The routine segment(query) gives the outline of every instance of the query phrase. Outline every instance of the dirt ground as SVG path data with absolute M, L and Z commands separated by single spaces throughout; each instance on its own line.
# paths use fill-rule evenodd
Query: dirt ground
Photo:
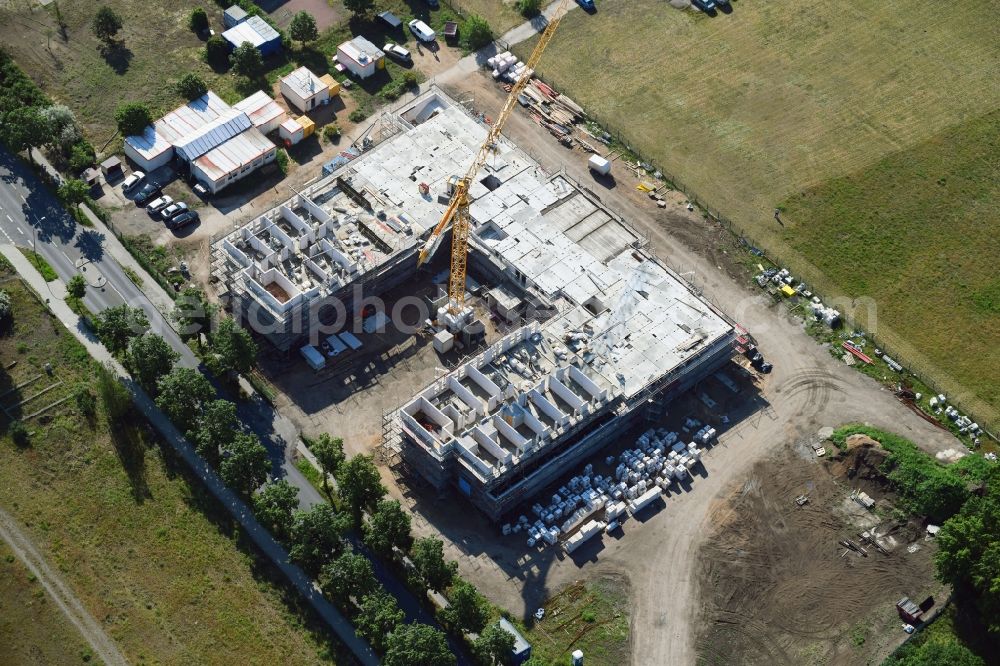
M 712 528 L 697 555 L 697 586 L 700 606 L 697 647 L 700 664 L 841 664 L 878 663 L 906 637 L 893 604 L 905 595 L 919 603 L 930 596 L 940 603 L 948 593 L 933 578 L 933 547 L 921 525 L 884 519 L 894 499 L 875 478 L 875 470 L 886 455 L 883 450 L 859 446 L 841 460 L 817 460 L 810 449 L 801 446 L 781 451 L 755 464 L 744 479 L 735 482 L 713 506 L 708 518 Z M 874 524 L 889 553 L 885 555 L 868 546 L 865 557 L 837 543 L 844 538 L 860 544 L 859 534 Z M 861 487 L 877 500 L 876 512 L 869 512 L 850 499 L 850 492 Z M 804 493 L 809 502 L 800 508 L 793 500 Z

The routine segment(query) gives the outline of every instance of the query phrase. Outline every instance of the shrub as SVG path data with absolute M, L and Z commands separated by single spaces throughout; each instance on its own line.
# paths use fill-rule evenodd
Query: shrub
M 181 96 L 188 100 L 193 100 L 205 95 L 208 89 L 205 81 L 191 71 L 182 77 L 176 84 L 176 90 Z
M 120 16 L 113 10 L 106 6 L 102 6 L 98 11 L 95 16 L 92 23 L 92 31 L 101 41 L 110 44 L 121 29 L 123 24 Z
M 411 71 L 406 71 L 403 76 L 403 80 L 404 84 L 408 87 L 415 87 L 418 83 L 418 78 L 416 73 Z
M 288 158 L 287 154 L 284 150 L 279 148 L 276 153 L 275 161 L 279 170 L 282 175 L 287 175 L 288 169 Z
M 20 447 L 24 447 L 28 445 L 30 441 L 30 434 L 23 422 L 16 420 L 9 425 L 9 432 L 13 442 Z
M 152 116 L 150 110 L 145 104 L 138 102 L 129 102 L 119 106 L 115 113 L 115 119 L 119 130 L 123 136 L 132 136 L 141 134 L 147 126 L 152 123 Z
M 232 52 L 229 59 L 233 70 L 236 74 L 250 78 L 254 78 L 260 73 L 263 68 L 263 60 L 260 52 L 251 42 L 244 42 Z
M 351 122 L 358 123 L 362 122 L 366 119 L 368 114 L 363 110 L 359 108 L 351 112 L 348 117 Z
M 466 23 L 464 40 L 465 46 L 471 50 L 477 50 L 487 45 L 493 41 L 493 36 L 492 31 L 488 23 L 482 18 L 475 15 L 471 15 Z
M 539 15 L 541 8 L 541 0 L 517 0 L 515 4 L 517 11 L 527 18 L 529 18 Z
M 12 313 L 12 305 L 10 296 L 8 292 L 4 290 L 0 290 L 0 321 L 4 321 L 10 317 Z
M 324 138 L 329 142 L 332 142 L 341 136 L 341 130 L 336 123 L 331 123 L 324 127 L 322 134 Z
M 77 407 L 84 416 L 88 418 L 93 418 L 96 413 L 96 400 L 94 395 L 86 385 L 82 384 L 77 386 L 74 392 L 74 397 Z
M 79 173 L 92 166 L 95 162 L 96 158 L 96 154 L 92 145 L 85 140 L 81 139 L 72 146 L 69 153 L 68 163 L 72 172 Z
M 202 7 L 197 7 L 191 11 L 189 19 L 189 26 L 192 31 L 199 33 L 209 28 L 209 20 L 206 12 Z
M 205 59 L 208 64 L 214 68 L 221 69 L 226 67 L 229 62 L 229 51 L 227 43 L 220 35 L 214 35 L 207 40 L 205 50 Z

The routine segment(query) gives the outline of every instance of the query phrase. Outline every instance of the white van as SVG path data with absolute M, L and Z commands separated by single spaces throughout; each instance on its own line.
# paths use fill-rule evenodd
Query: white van
M 436 34 L 427 24 L 420 20 L 414 18 L 408 25 L 411 31 L 418 40 L 425 42 L 433 42 L 436 38 Z

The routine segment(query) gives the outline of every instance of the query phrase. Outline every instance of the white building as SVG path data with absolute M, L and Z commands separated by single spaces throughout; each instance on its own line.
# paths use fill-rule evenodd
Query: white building
M 277 147 L 256 128 L 252 128 L 239 134 L 211 149 L 193 160 L 190 165 L 192 175 L 209 189 L 213 194 L 218 192 L 232 183 L 247 176 L 262 166 L 275 161 Z
M 188 135 L 199 130 L 207 124 L 217 119 L 231 108 L 212 91 L 208 91 L 206 94 L 170 112 L 146 128 L 142 135 L 125 137 L 124 152 L 138 167 L 148 173 L 169 163 L 174 158 L 174 145 Z
M 330 94 L 330 86 L 305 66 L 295 70 L 280 80 L 280 88 L 282 93 L 292 106 L 304 113 L 314 109 L 329 100 Z
M 350 40 L 345 42 L 338 46 L 337 55 L 337 61 L 356 76 L 363 79 L 372 76 L 379 70 L 384 69 L 384 52 L 367 39 L 361 36 L 357 36 Z
M 268 134 L 277 129 L 288 117 L 286 111 L 273 99 L 263 91 L 259 91 L 234 105 L 234 109 L 244 112 L 249 118 L 254 127 L 264 134 Z

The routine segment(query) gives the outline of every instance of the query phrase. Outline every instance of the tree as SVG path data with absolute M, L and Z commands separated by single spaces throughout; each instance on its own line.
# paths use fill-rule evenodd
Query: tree
M 470 15 L 466 23 L 464 30 L 466 46 L 471 50 L 478 50 L 493 42 L 493 36 L 492 31 L 488 23 L 482 17 L 475 15 Z
M 884 662 L 884 666 L 984 666 L 984 661 L 959 642 L 955 641 L 946 641 L 930 638 L 913 648 L 909 646 L 903 648 L 900 655 L 892 655 Z
M 186 433 L 198 423 L 204 406 L 215 397 L 215 392 L 204 375 L 192 368 L 175 367 L 171 372 L 159 380 L 156 404 L 181 431 Z
M 538 15 L 541 9 L 541 0 L 517 0 L 515 4 L 517 11 L 527 18 L 531 18 Z
M 321 588 L 328 596 L 343 606 L 352 598 L 360 602 L 367 595 L 375 591 L 379 585 L 372 568 L 371 562 L 363 555 L 346 551 L 323 566 L 319 579 Z
M 448 624 L 466 633 L 478 633 L 485 627 L 489 617 L 489 608 L 486 601 L 474 586 L 460 578 L 452 587 L 449 596 L 450 606 L 442 611 L 442 615 Z
M 271 532 L 280 539 L 285 539 L 288 535 L 292 525 L 293 513 L 298 506 L 298 490 L 283 478 L 266 484 L 253 498 L 254 513 L 260 522 Z
M 152 124 L 152 115 L 148 107 L 144 104 L 140 102 L 128 102 L 118 106 L 115 113 L 115 119 L 119 130 L 123 136 L 130 136 L 141 135 L 144 131 L 146 127 Z
M 189 72 L 180 79 L 176 85 L 177 92 L 183 97 L 188 100 L 193 100 L 205 95 L 208 89 L 204 80 L 192 72 Z
M 480 663 L 486 666 L 507 666 L 511 663 L 511 659 L 515 644 L 515 636 L 496 623 L 486 628 L 474 642 L 473 651 Z
M 188 287 L 181 291 L 176 301 L 173 316 L 180 328 L 180 333 L 186 337 L 202 333 L 209 334 L 211 330 L 211 323 L 212 317 L 216 311 L 216 307 L 208 301 L 203 291 L 196 287 Z M 200 335 L 198 339 L 200 345 Z
M 1000 468 L 994 467 L 987 479 L 987 491 L 983 497 L 971 496 L 959 513 L 944 522 L 936 538 L 938 550 L 934 557 L 938 579 L 953 585 L 959 598 L 966 598 L 978 607 L 983 623 L 993 632 L 1000 632 Z
M 148 391 L 152 392 L 156 390 L 158 380 L 170 372 L 179 355 L 160 335 L 148 333 L 130 340 L 124 361 L 124 365 L 139 384 Z
M 12 304 L 10 294 L 5 290 L 0 290 L 0 322 L 6 321 L 12 314 Z
M 393 545 L 406 552 L 410 544 L 411 517 L 402 509 L 398 501 L 384 499 L 378 502 L 375 510 L 363 527 L 364 542 L 377 553 L 383 556 L 391 556 Z
M 29 151 L 29 159 L 34 162 L 30 152 L 31 148 L 46 145 L 50 135 L 48 123 L 36 108 L 20 106 L 7 113 L 3 122 L 0 126 L 1 138 L 13 152 Z
M 196 431 L 187 435 L 192 439 L 198 453 L 214 467 L 218 467 L 220 454 L 220 450 L 228 447 L 240 430 L 235 404 L 229 400 L 215 399 L 205 404 L 197 424 Z
M 57 191 L 57 195 L 64 204 L 74 206 L 84 202 L 89 196 L 89 186 L 81 180 L 73 178 L 69 178 L 58 187 Z
M 399 627 L 403 624 L 405 617 L 403 611 L 399 609 L 396 599 L 382 588 L 362 597 L 360 601 L 358 614 L 354 619 L 354 623 L 359 633 L 371 643 L 376 649 L 384 650 L 388 641 L 388 637 Z
M 130 415 L 133 407 L 131 396 L 128 391 L 122 384 L 112 370 L 107 365 L 99 365 L 96 370 L 96 388 L 104 408 L 105 414 L 109 424 L 118 425 Z
M 259 74 L 263 67 L 263 60 L 260 52 L 251 42 L 244 42 L 234 50 L 230 56 L 230 61 L 233 71 L 237 74 L 251 78 L 255 78 Z
M 387 666 L 453 666 L 456 662 L 456 658 L 450 651 L 445 635 L 440 631 L 425 624 L 416 623 L 398 625 L 394 631 L 388 636 L 383 664 Z
M 246 373 L 253 367 L 258 349 L 256 344 L 246 329 L 238 326 L 233 318 L 227 318 L 220 323 L 217 329 L 211 336 L 211 350 L 217 357 L 219 368 L 224 372 Z
M 316 458 L 321 468 L 323 477 L 322 482 L 324 491 L 329 492 L 328 483 L 328 476 L 336 474 L 345 459 L 343 448 L 343 439 L 335 438 L 326 433 L 322 433 L 319 437 L 309 443 L 308 448 Z
M 69 108 L 63 105 L 53 105 L 41 110 L 40 113 L 48 126 L 50 135 L 50 144 L 61 149 L 65 152 L 80 140 L 81 136 L 77 125 L 75 116 Z
M 96 155 L 92 145 L 81 139 L 71 147 L 69 157 L 69 167 L 73 173 L 79 173 L 93 165 L 96 159 Z
M 149 322 L 141 308 L 123 305 L 108 308 L 97 315 L 95 319 L 96 332 L 101 341 L 114 355 L 125 351 L 131 339 L 142 335 L 149 327 Z
M 357 455 L 341 465 L 337 471 L 336 477 L 339 495 L 346 501 L 352 512 L 355 527 L 361 525 L 362 512 L 366 509 L 372 508 L 385 494 L 386 490 L 380 481 L 380 476 L 372 458 L 364 455 Z
M 308 42 L 315 41 L 319 36 L 315 20 L 313 16 L 305 11 L 301 11 L 294 15 L 289 27 L 289 34 L 292 39 L 303 43 Z
M 355 18 L 362 19 L 367 18 L 374 11 L 375 5 L 375 0 L 344 0 L 344 6 L 353 14 Z
M 189 17 L 189 27 L 193 32 L 200 33 L 209 28 L 209 20 L 206 11 L 201 7 L 195 7 L 192 11 Z
M 298 563 L 309 573 L 314 576 L 318 574 L 324 564 L 342 548 L 341 536 L 349 527 L 349 521 L 341 515 L 329 504 L 317 504 L 308 510 L 295 512 L 290 535 L 291 544 L 289 551 L 292 560 Z
M 268 452 L 255 435 L 248 433 L 237 433 L 224 450 L 220 466 L 220 475 L 225 483 L 245 496 L 249 496 L 266 481 L 271 465 Z
M 70 297 L 76 299 L 82 299 L 86 293 L 87 283 L 84 277 L 80 274 L 76 274 L 67 282 L 67 292 Z
M 92 22 L 92 30 L 97 38 L 109 45 L 113 42 L 115 37 L 123 26 L 122 18 L 113 10 L 106 6 L 102 6 L 97 12 Z
M 220 35 L 214 35 L 207 40 L 205 50 L 205 59 L 208 64 L 216 69 L 222 69 L 229 63 L 229 51 L 227 43 Z
M 453 562 L 447 562 L 444 557 L 442 541 L 433 537 L 425 537 L 415 541 L 411 551 L 411 558 L 418 572 L 426 584 L 432 589 L 438 591 L 443 591 L 450 585 L 457 571 L 457 564 Z

